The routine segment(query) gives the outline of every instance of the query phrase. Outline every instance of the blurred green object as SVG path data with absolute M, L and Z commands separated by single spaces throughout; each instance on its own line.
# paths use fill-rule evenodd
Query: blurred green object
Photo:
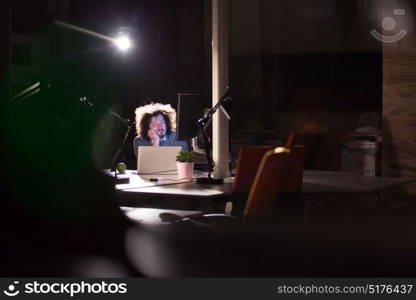
M 124 174 L 125 174 L 127 167 L 125 163 L 121 162 L 119 162 L 118 164 L 117 162 L 116 168 L 119 173 Z
M 195 158 L 195 153 L 192 151 L 180 151 L 176 157 L 176 161 L 181 162 L 193 162 Z

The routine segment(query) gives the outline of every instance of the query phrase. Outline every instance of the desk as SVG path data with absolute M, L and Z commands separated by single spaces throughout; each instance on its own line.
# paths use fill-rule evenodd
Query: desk
M 313 170 L 305 170 L 303 180 L 303 192 L 308 193 L 377 193 L 384 189 L 414 181 L 414 179 L 404 178 L 376 177 L 377 176 L 365 176 L 358 173 L 352 172 L 327 171 Z
M 192 181 L 188 180 L 176 181 L 176 175 L 166 175 L 162 176 L 152 175 L 140 176 L 134 171 L 127 170 L 127 174 L 130 178 L 130 183 L 117 185 L 116 188 L 119 200 L 119 205 L 123 206 L 191 210 L 200 210 L 205 213 L 214 212 L 220 212 L 224 211 L 224 205 L 227 201 L 232 199 L 232 179 L 227 179 L 223 185 L 199 185 Z M 303 194 L 310 194 L 319 195 L 333 193 L 339 194 L 344 197 L 348 206 L 350 196 L 356 194 L 369 194 L 377 196 L 380 203 L 383 203 L 382 190 L 408 182 L 414 181 L 414 179 L 396 178 L 378 177 L 364 176 L 360 174 L 351 172 L 325 171 L 315 170 L 305 170 L 303 180 Z M 148 182 L 149 177 L 158 178 L 159 182 Z
M 152 175 L 140 176 L 134 171 L 127 170 L 127 175 L 130 179 L 130 183 L 115 185 L 119 200 L 119 205 L 133 207 L 150 207 L 172 209 L 178 209 L 201 210 L 205 213 L 223 211 L 225 203 L 231 196 L 232 192 L 232 180 L 225 180 L 224 184 L 220 185 L 199 185 L 190 180 L 182 180 L 178 181 L 176 175 Z M 148 178 L 157 178 L 159 182 L 150 182 Z M 204 176 L 201 174 L 195 176 Z
M 336 194 L 341 195 L 346 207 L 345 213 L 348 214 L 351 206 L 351 196 L 356 195 L 371 195 L 377 197 L 378 205 L 384 205 L 385 203 L 383 195 L 383 190 L 415 181 L 415 179 L 407 178 L 378 177 L 374 176 L 365 176 L 358 173 L 350 172 L 329 171 L 311 170 L 305 170 L 303 181 L 303 194 L 307 196 L 312 195 L 318 195 L 322 196 L 330 194 Z M 308 197 L 304 198 L 306 203 L 305 207 L 305 211 L 309 210 L 310 201 L 315 199 Z

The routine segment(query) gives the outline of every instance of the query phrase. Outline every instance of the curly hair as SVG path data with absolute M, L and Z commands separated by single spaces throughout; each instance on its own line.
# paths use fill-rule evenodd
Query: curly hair
M 155 103 L 151 103 L 146 105 L 136 108 L 135 113 L 136 128 L 137 134 L 146 140 L 150 140 L 147 134 L 148 133 L 150 121 L 153 116 L 162 115 L 165 121 L 166 125 L 166 134 L 170 134 L 174 130 L 176 129 L 176 112 L 170 104 Z

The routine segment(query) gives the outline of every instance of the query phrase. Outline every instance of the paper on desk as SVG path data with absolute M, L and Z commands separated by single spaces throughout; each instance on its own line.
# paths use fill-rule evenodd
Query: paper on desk
M 171 175 L 137 175 L 137 172 L 133 171 L 126 172 L 130 179 L 130 183 L 126 184 L 120 184 L 116 185 L 116 190 L 124 190 L 140 188 L 146 187 L 150 187 L 166 185 L 170 185 L 182 183 L 191 182 L 193 179 L 185 179 L 177 180 L 177 174 Z M 158 180 L 156 181 L 149 181 L 150 178 Z

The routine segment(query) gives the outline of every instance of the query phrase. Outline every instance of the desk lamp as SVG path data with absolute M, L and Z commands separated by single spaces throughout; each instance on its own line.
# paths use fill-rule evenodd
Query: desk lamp
M 135 124 L 135 122 L 128 119 L 124 119 L 118 114 L 114 111 L 98 101 L 93 102 L 92 97 L 90 96 L 84 96 L 80 98 L 80 102 L 86 105 L 87 107 L 92 108 L 97 107 L 103 111 L 109 114 L 119 121 L 126 128 L 126 132 L 122 141 L 119 147 L 113 156 L 110 162 L 110 170 L 114 172 L 114 176 L 115 184 L 128 184 L 130 180 L 129 181 L 129 177 L 121 176 L 123 177 L 118 177 L 117 170 L 117 165 L 119 158 L 120 154 L 121 154 L 126 141 L 130 134 L 132 128 Z
M 117 172 L 117 170 L 118 158 L 123 149 L 125 143 L 130 133 L 132 128 L 135 124 L 135 122 L 128 119 L 124 119 L 119 115 L 110 109 L 109 112 L 111 114 L 121 121 L 126 128 L 126 132 L 124 137 L 120 146 L 112 158 L 111 162 L 110 166 L 111 164 L 112 172 L 114 169 L 114 176 L 115 184 L 128 184 L 130 181 L 129 177 L 118 177 Z
M 228 119 L 229 117 L 225 110 L 222 106 L 225 102 L 232 99 L 231 94 L 229 88 L 221 98 L 216 104 L 216 105 L 209 110 L 203 118 L 201 118 L 197 121 L 203 138 L 205 149 L 206 156 L 208 164 L 208 177 L 203 177 L 197 178 L 196 183 L 199 184 L 223 184 L 223 178 L 212 178 L 211 174 L 213 170 L 214 165 L 211 154 L 211 145 L 210 140 L 205 132 L 205 126 L 211 119 L 217 110 L 217 109 L 221 107 Z
M 129 35 L 131 28 L 127 27 L 120 27 L 115 37 L 108 36 L 97 32 L 58 20 L 53 20 L 54 23 L 67 29 L 76 31 L 104 40 L 108 41 L 112 43 L 117 47 L 120 52 L 125 53 L 135 46 Z M 116 166 L 118 158 L 129 135 L 132 127 L 134 123 L 127 119 L 122 118 L 122 117 L 110 109 L 105 109 L 113 116 L 124 124 L 127 129 L 123 140 L 120 146 L 112 158 L 111 163 L 111 170 L 114 170 L 115 174 L 114 173 L 115 183 L 118 184 L 129 183 L 129 177 L 123 177 L 121 178 L 117 176 L 117 168 Z M 81 97 L 80 101 L 87 104 L 91 107 L 94 105 L 89 101 L 88 97 Z

